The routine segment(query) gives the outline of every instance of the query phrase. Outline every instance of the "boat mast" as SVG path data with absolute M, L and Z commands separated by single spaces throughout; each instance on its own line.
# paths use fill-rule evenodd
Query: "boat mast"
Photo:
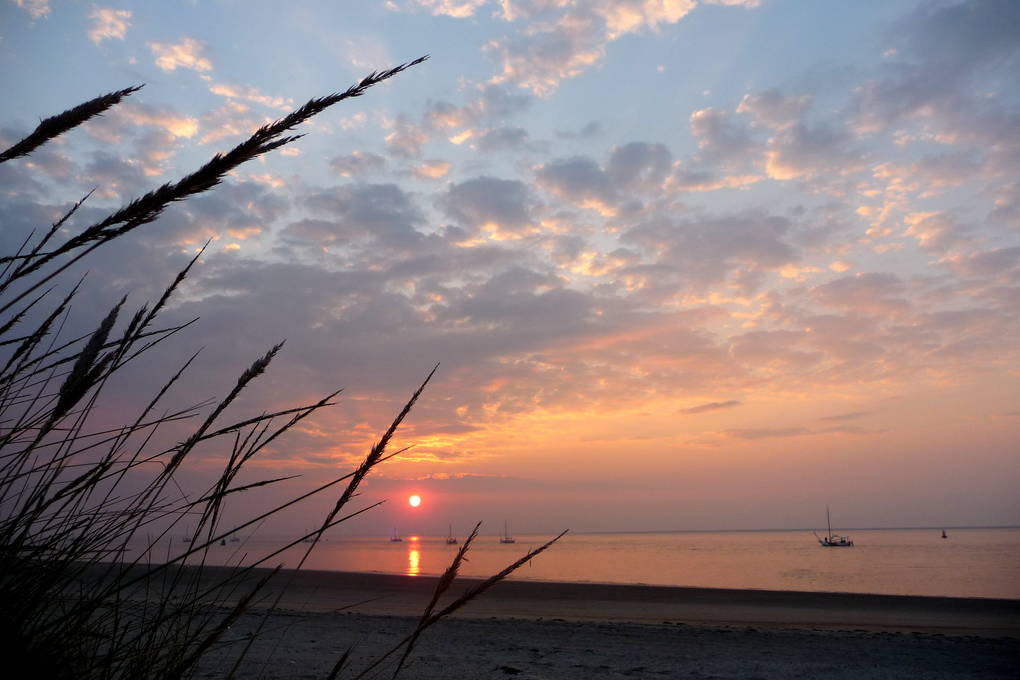
M 828 536 L 830 537 L 832 536 L 831 525 L 829 509 L 829 506 L 827 506 L 827 520 Z

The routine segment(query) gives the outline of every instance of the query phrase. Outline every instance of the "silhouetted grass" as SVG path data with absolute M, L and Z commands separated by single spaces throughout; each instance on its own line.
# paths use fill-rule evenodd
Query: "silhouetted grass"
M 434 367 L 355 470 L 227 527 L 222 519 L 225 502 L 294 477 L 274 477 L 239 485 L 237 476 L 249 461 L 303 419 L 333 404 L 339 390 L 311 404 L 224 423 L 223 414 L 244 390 L 268 369 L 283 343 L 255 359 L 221 400 L 173 410 L 163 404 L 195 359 L 192 355 L 131 415 L 116 427 L 93 428 L 112 377 L 125 372 L 191 323 L 160 325 L 160 314 L 195 265 L 198 255 L 180 272 L 154 305 L 140 307 L 124 321 L 126 298 L 112 305 L 90 334 L 64 339 L 64 326 L 82 281 L 61 297 L 56 292 L 61 274 L 94 250 L 158 218 L 168 205 L 216 187 L 231 169 L 299 138 L 283 134 L 325 109 L 426 60 L 422 58 L 369 76 L 345 91 L 312 100 L 181 179 L 159 187 L 55 245 L 53 240 L 92 192 L 45 229 L 27 235 L 16 252 L 0 259 L 0 464 L 0 657 L 8 668 L 22 668 L 41 678 L 177 678 L 189 676 L 206 651 L 223 642 L 224 632 L 251 606 L 267 579 L 251 585 L 246 575 L 304 541 L 310 542 L 297 567 L 301 567 L 325 531 L 374 506 L 352 511 L 347 508 L 365 477 L 395 453 L 386 453 L 391 440 L 438 368 Z M 250 533 L 267 519 L 308 498 L 336 492 L 334 504 L 314 530 L 267 554 L 256 556 L 210 582 L 202 573 L 211 547 L 241 532 Z M 416 629 L 388 655 L 368 665 L 362 676 L 404 648 L 394 674 L 401 669 L 422 632 L 549 546 L 542 546 L 436 612 L 439 597 L 448 589 L 477 532 L 477 526 L 443 576 Z M 140 88 L 131 87 L 98 98 L 43 121 L 32 134 L 0 154 L 0 163 L 19 158 L 117 104 Z M 222 469 L 198 498 L 190 498 L 178 488 L 177 474 L 198 446 L 217 446 L 226 453 Z M 199 423 L 175 445 L 159 447 L 159 435 L 190 420 Z M 237 647 L 236 671 L 255 638 Z M 329 677 L 342 674 L 350 657 L 344 653 Z M 189 542 L 175 542 L 184 521 L 189 523 Z

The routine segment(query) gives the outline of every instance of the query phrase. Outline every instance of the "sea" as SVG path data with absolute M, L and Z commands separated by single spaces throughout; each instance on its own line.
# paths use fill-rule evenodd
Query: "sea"
M 622 533 L 570 533 L 519 568 L 511 578 L 529 580 L 726 588 L 1020 599 L 1020 528 L 949 528 L 944 539 L 939 528 L 846 530 L 855 546 L 830 548 L 820 546 L 810 531 L 747 531 Z M 386 573 L 416 576 L 442 574 L 460 546 L 446 544 L 444 536 L 405 536 L 397 543 L 386 537 L 327 537 L 315 546 L 304 565 L 305 569 Z M 464 576 L 487 578 L 551 538 L 547 535 L 517 535 L 513 544 L 502 544 L 495 535 L 476 537 L 459 572 Z M 206 562 L 229 564 L 270 552 L 281 544 L 279 540 L 253 537 L 211 548 Z M 265 564 L 295 567 L 309 544 L 298 544 Z

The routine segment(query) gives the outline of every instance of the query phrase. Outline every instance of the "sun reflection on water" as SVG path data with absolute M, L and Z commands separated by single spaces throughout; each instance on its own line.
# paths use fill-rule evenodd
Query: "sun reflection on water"
M 416 548 L 410 548 L 408 552 L 408 561 L 407 574 L 411 576 L 415 576 L 419 575 L 421 571 L 420 566 L 420 551 Z

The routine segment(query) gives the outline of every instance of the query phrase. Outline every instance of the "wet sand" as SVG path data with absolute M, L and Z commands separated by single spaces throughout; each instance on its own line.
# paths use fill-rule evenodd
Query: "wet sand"
M 871 595 L 510 581 L 499 584 L 455 615 L 426 632 L 401 678 L 563 678 L 684 677 L 971 678 L 1015 677 L 1020 654 L 1020 600 Z M 262 601 L 263 606 L 282 591 L 279 607 L 265 623 L 265 630 L 246 661 L 245 674 L 274 678 L 322 678 L 347 647 L 354 646 L 352 669 L 358 669 L 408 635 L 431 594 L 435 578 L 311 571 L 280 573 Z M 215 652 L 202 667 L 199 677 L 221 676 L 233 654 L 228 649 Z M 262 617 L 256 609 L 232 628 L 229 640 L 245 640 Z M 474 581 L 466 579 L 451 589 L 457 595 Z

